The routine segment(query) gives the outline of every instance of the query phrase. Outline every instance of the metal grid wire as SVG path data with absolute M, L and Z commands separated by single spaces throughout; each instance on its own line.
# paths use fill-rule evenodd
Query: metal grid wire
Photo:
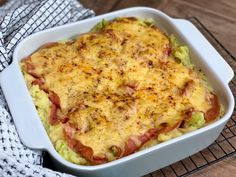
M 146 177 L 183 177 L 188 176 L 202 169 L 220 161 L 232 155 L 236 154 L 236 110 L 229 121 L 216 141 L 211 145 L 207 148 L 191 156 L 164 168 L 145 176 Z M 206 37 L 222 56 L 231 66 L 236 71 L 236 59 L 210 32 L 196 17 L 187 18 L 202 32 L 202 34 Z M 231 89 L 235 97 L 236 95 L 236 78 L 233 78 L 230 84 Z

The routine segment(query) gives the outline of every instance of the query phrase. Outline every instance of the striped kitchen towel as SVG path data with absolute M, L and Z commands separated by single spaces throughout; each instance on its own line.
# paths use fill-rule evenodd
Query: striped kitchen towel
M 13 51 L 18 43 L 27 36 L 31 34 L 39 31 L 68 23 L 77 21 L 94 16 L 94 12 L 85 8 L 76 0 L 8 0 L 4 6 L 0 6 L 0 72 L 11 63 Z M 1 90 L 0 91 L 0 176 L 7 177 L 23 176 L 21 177 L 30 176 L 48 177 L 59 176 L 70 176 L 70 175 L 59 173 L 42 167 L 42 153 L 43 152 L 29 149 L 22 144 L 19 138 L 13 121 L 9 112 Z

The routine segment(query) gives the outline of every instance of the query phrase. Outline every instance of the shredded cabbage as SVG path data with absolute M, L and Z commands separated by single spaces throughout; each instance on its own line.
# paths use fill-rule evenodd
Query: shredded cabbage
M 172 47 L 172 49 L 176 49 L 179 45 L 177 42 L 176 37 L 172 34 L 171 33 L 169 40 L 170 38 L 170 43 Z
M 170 41 L 172 48 L 173 51 L 172 54 L 178 62 L 182 63 L 185 66 L 189 68 L 193 68 L 193 64 L 191 63 L 190 56 L 189 48 L 187 46 L 183 45 L 179 45 L 178 41 L 177 40 L 174 35 L 170 35 Z
M 199 128 L 203 127 L 205 125 L 205 121 L 204 114 L 201 112 L 195 112 L 192 116 L 190 120 L 185 123 L 185 126 L 188 127 L 193 127 L 198 129 Z
M 61 124 L 57 124 L 59 125 L 55 125 L 51 126 L 51 124 L 48 129 L 48 134 L 53 144 L 63 137 L 64 136 L 63 133 L 63 125 Z
M 101 30 L 107 25 L 108 25 L 108 23 L 104 18 L 103 20 L 94 26 L 90 31 L 93 32 L 97 32 Z
M 147 26 L 154 26 L 154 20 L 151 18 L 148 18 L 144 19 L 140 19 L 139 22 L 140 23 Z
M 40 89 L 38 85 L 32 85 L 29 90 L 30 90 L 30 93 L 35 104 L 36 108 L 38 111 L 39 116 L 43 124 L 46 129 L 47 131 L 49 127 L 50 126 L 47 118 L 49 117 L 50 107 L 51 103 L 46 93 L 41 90 Z
M 158 136 L 158 140 L 159 142 L 163 142 L 177 137 L 182 136 L 180 135 L 184 134 L 177 129 L 175 129 L 171 131 L 166 133 L 162 133 Z
M 78 164 L 84 165 L 89 163 L 83 158 L 81 157 L 77 153 L 73 151 L 69 148 L 64 140 L 58 140 L 55 145 L 55 147 L 58 153 L 67 160 L 73 163 Z

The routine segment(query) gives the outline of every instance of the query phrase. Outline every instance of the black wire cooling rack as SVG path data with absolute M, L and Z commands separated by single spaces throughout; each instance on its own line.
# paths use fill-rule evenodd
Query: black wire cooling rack
M 144 177 L 185 177 L 190 175 L 198 171 L 233 155 L 236 154 L 236 110 L 233 114 L 229 121 L 216 141 L 211 145 L 207 148 L 191 156 L 173 164 L 164 168 L 149 174 Z M 195 17 L 191 17 L 187 19 L 192 22 L 202 33 L 210 42 L 230 65 L 236 72 L 236 58 L 223 46 L 205 26 Z M 235 97 L 236 95 L 236 78 L 234 77 L 230 84 L 230 87 Z

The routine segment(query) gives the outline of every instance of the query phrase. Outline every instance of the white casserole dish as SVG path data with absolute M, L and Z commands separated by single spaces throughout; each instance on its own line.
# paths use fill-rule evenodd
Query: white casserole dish
M 83 177 L 87 177 L 91 176 L 96 177 L 135 177 L 140 176 L 161 168 L 193 154 L 201 150 L 211 144 L 218 136 L 229 119 L 234 109 L 234 98 L 228 84 L 233 77 L 233 71 L 230 67 L 198 30 L 195 26 L 186 20 L 174 19 L 155 9 L 143 7 L 134 7 L 98 16 L 93 18 L 43 31 L 32 35 L 23 40 L 17 47 L 14 52 L 12 64 L 2 72 L 0 77 L 1 85 L 7 101 L 17 129 L 22 142 L 29 148 L 45 150 L 49 152 L 59 170 Z M 28 90 L 18 64 L 23 58 L 29 55 L 43 44 L 49 42 L 67 39 L 76 35 L 87 32 L 97 23 L 104 19 L 108 20 L 122 16 L 133 16 L 145 18 L 152 18 L 159 27 L 168 34 L 174 34 L 180 42 L 185 44 L 190 48 L 192 61 L 197 67 L 202 69 L 208 75 L 209 80 L 225 109 L 225 115 L 219 120 L 205 127 L 177 138 L 162 143 L 120 159 L 105 164 L 94 166 L 85 166 L 73 164 L 63 159 L 55 150 L 42 124 Z

